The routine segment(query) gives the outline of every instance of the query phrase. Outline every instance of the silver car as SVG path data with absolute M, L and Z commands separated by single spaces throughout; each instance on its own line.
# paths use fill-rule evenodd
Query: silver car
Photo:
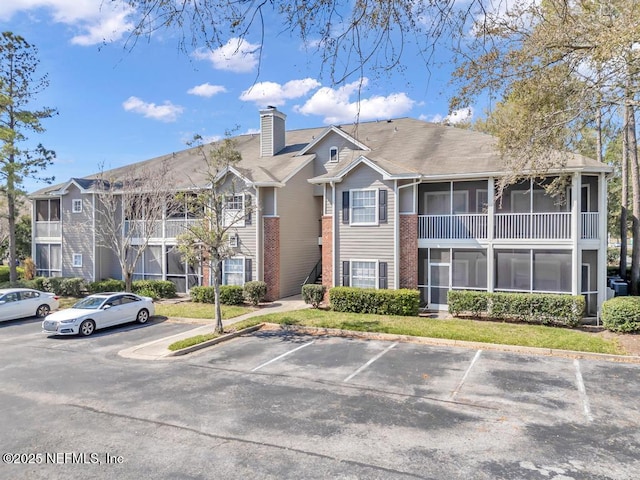
M 101 293 L 88 296 L 79 301 L 70 308 L 61 310 L 47 316 L 42 324 L 42 333 L 57 335 L 78 335 L 86 336 L 91 335 L 95 330 L 116 325 L 135 321 L 141 324 L 145 323 L 156 313 L 152 298 L 137 295 L 130 293 L 119 292 L 117 293 Z
M 40 317 L 44 317 L 49 314 L 52 310 L 56 310 L 59 306 L 58 297 L 51 293 L 25 288 L 11 288 L 7 289 L 0 289 L 0 321 L 10 320 L 35 316 Z

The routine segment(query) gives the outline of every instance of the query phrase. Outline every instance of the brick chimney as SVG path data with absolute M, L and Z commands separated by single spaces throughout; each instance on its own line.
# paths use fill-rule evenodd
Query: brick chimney
M 285 123 L 286 115 L 272 106 L 268 106 L 266 109 L 260 110 L 260 157 L 272 156 L 276 154 L 285 147 Z

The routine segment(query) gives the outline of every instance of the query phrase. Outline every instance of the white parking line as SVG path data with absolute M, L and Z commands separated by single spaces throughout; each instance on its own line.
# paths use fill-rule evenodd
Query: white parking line
M 254 372 L 272 363 L 293 353 L 296 351 L 308 346 L 314 343 L 315 341 L 316 340 L 312 340 L 312 341 L 302 345 L 294 349 L 268 361 L 258 366 L 250 371 Z
M 452 393 L 450 397 L 453 400 L 459 392 L 461 389 L 466 379 L 474 365 L 479 358 L 482 352 L 482 350 L 478 350 L 475 355 L 466 371 L 461 380 L 454 391 Z
M 590 406 L 588 398 L 581 373 L 580 364 L 578 359 L 574 359 L 574 365 L 576 369 L 576 382 L 583 406 L 583 412 L 588 421 L 591 422 L 593 421 L 593 417 L 591 413 Z
M 384 350 L 376 355 L 346 378 L 342 382 L 347 382 L 349 381 L 358 374 L 370 365 L 381 357 L 391 349 L 395 347 L 398 343 L 394 343 L 388 347 Z

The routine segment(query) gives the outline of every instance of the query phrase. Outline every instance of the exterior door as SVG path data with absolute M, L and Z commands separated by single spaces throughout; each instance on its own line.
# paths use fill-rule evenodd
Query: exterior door
M 430 263 L 429 307 L 432 308 L 441 310 L 447 308 L 447 294 L 449 290 L 450 282 L 450 274 L 451 267 L 450 263 Z

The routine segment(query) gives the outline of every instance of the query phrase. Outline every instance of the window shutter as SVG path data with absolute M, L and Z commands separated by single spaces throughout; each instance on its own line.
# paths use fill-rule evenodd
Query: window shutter
M 342 223 L 349 223 L 349 193 L 348 191 L 344 191 L 342 195 Z
M 378 198 L 379 200 L 379 220 L 382 224 L 387 222 L 387 193 L 388 193 L 386 189 L 380 189 Z
M 250 258 L 246 258 L 245 261 L 245 283 L 247 282 L 251 282 L 252 280 L 252 259 Z
M 244 204 L 245 212 L 245 225 L 251 225 L 252 223 L 252 199 L 251 195 L 247 194 L 245 194 L 245 206 Z
M 387 289 L 388 287 L 388 281 L 387 276 L 388 266 L 387 262 L 379 262 L 379 288 L 382 289 Z
M 350 262 L 348 261 L 343 261 L 342 264 L 342 285 L 345 286 L 350 286 L 350 272 L 349 274 L 350 266 Z

